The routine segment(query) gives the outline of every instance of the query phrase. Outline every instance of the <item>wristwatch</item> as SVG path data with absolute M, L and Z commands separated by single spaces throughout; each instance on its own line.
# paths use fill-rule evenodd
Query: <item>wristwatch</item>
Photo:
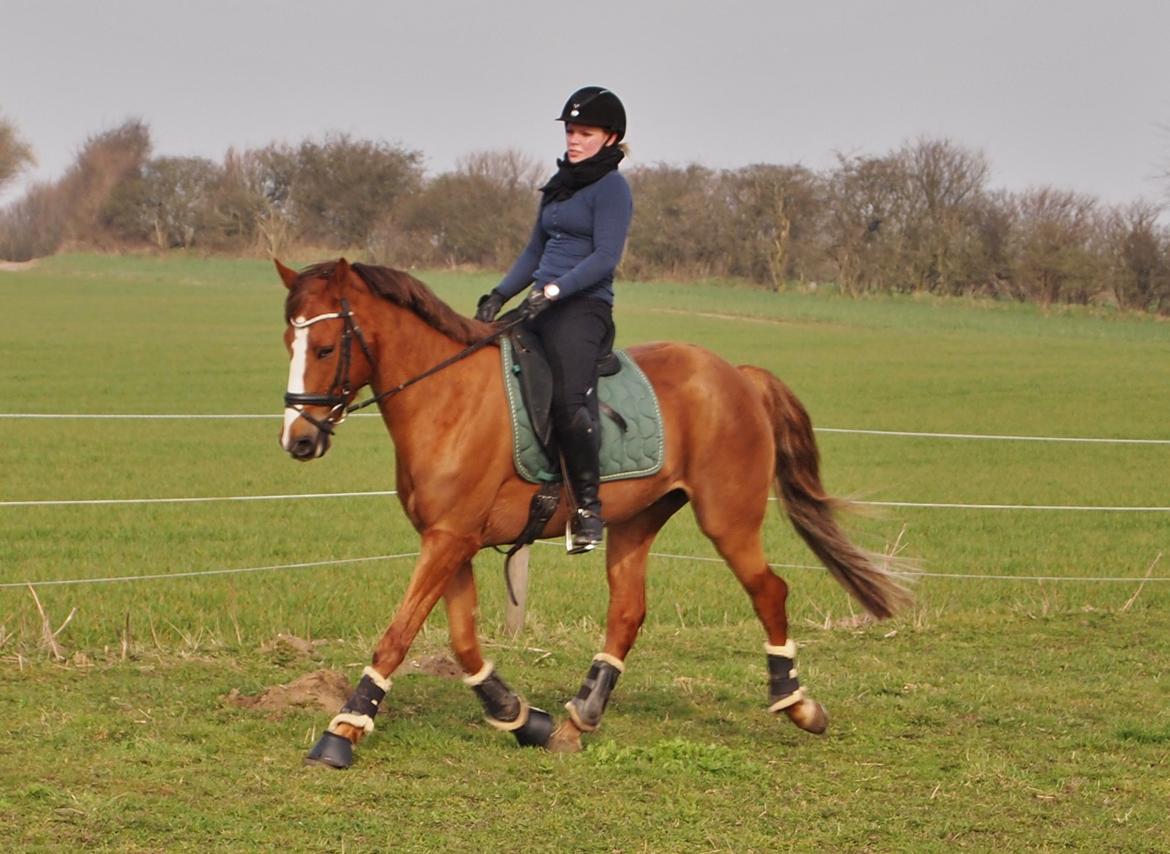
M 560 289 L 558 285 L 554 283 L 548 283 L 543 289 L 543 293 L 545 297 L 551 300 L 556 298 L 560 293 Z

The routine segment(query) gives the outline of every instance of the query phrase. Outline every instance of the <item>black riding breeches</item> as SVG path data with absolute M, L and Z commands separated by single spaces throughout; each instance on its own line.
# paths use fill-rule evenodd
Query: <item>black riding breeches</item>
M 562 302 L 556 302 L 529 323 L 529 327 L 541 340 L 551 368 L 553 378 L 552 413 L 554 428 L 561 433 L 562 425 L 567 424 L 579 408 L 587 408 L 596 424 L 598 420 L 598 404 L 596 390 L 598 375 L 597 363 L 600 356 L 612 349 L 614 334 L 611 305 L 602 300 L 580 296 L 567 298 Z

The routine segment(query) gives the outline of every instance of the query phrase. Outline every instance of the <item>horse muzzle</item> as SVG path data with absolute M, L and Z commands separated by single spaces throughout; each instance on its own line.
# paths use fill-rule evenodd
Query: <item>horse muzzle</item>
M 302 434 L 291 439 L 283 448 L 295 459 L 302 461 L 308 461 L 322 457 L 329 450 L 331 442 L 329 434 L 314 429 L 307 433 Z
M 328 416 L 323 420 L 317 418 L 302 409 L 295 409 L 291 407 L 285 409 L 285 424 L 280 437 L 280 446 L 296 460 L 307 461 L 324 456 L 331 446 L 332 423 Z

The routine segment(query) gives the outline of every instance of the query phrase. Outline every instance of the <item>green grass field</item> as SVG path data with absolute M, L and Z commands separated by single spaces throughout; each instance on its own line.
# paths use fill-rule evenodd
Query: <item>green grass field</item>
M 746 598 L 684 510 L 660 535 L 650 567 L 650 614 L 600 731 L 579 756 L 523 751 L 482 723 L 477 701 L 457 679 L 402 675 L 351 771 L 304 769 L 300 758 L 332 713 L 297 710 L 275 716 L 225 704 L 232 688 L 250 694 L 327 666 L 356 677 L 404 589 L 411 557 L 217 575 L 184 575 L 416 552 L 418 541 L 393 497 L 95 505 L 15 505 L 36 501 L 247 496 L 393 489 L 393 450 L 377 418 L 351 418 L 326 459 L 295 465 L 276 445 L 287 363 L 281 342 L 283 289 L 269 264 L 251 261 L 60 256 L 23 272 L 0 272 L 5 334 L 0 335 L 0 413 L 271 414 L 264 420 L 0 420 L 0 709 L 0 846 L 5 850 L 372 850 L 701 851 L 1170 850 L 1170 553 L 1170 512 L 892 507 L 847 521 L 858 542 L 874 550 L 900 540 L 922 570 L 915 608 L 888 623 L 866 624 L 777 513 L 767 522 L 768 553 L 791 585 L 790 614 L 804 684 L 830 711 L 830 733 L 817 739 L 767 715 L 762 633 Z M 680 338 L 774 371 L 797 391 L 819 428 L 1170 440 L 1170 326 L 1150 318 L 992 303 L 771 293 L 723 284 L 622 283 L 617 343 Z M 1170 445 L 986 441 L 820 432 L 824 474 L 833 492 L 875 502 L 1167 508 Z M 483 642 L 507 679 L 533 702 L 555 712 L 574 692 L 600 643 L 606 597 L 602 556 L 565 557 L 554 546 L 535 547 L 527 631 L 514 641 L 503 633 L 500 557 L 486 552 L 478 562 Z M 470 312 L 491 275 L 421 274 L 452 305 Z M 411 657 L 443 652 L 446 620 L 434 613 Z M 54 630 L 77 609 L 57 638 L 65 660 L 49 655 L 29 580 Z M 271 643 L 280 632 L 323 641 L 310 656 Z M 164 579 L 60 585 L 45 582 L 150 575 Z

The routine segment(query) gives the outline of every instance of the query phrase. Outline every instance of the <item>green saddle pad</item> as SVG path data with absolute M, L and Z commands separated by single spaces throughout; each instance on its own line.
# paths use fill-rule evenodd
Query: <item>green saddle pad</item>
M 599 379 L 599 401 L 607 404 L 624 418 L 629 429 L 625 432 L 610 418 L 602 414 L 602 442 L 600 454 L 602 480 L 607 481 L 640 477 L 656 473 L 662 468 L 664 443 L 661 413 L 655 392 L 641 369 L 625 351 L 616 351 L 623 368 L 616 375 Z M 518 474 L 525 480 L 535 483 L 561 479 L 559 464 L 551 462 L 537 440 L 524 404 L 510 345 L 504 342 L 500 348 L 506 389 L 512 422 L 514 462 Z

